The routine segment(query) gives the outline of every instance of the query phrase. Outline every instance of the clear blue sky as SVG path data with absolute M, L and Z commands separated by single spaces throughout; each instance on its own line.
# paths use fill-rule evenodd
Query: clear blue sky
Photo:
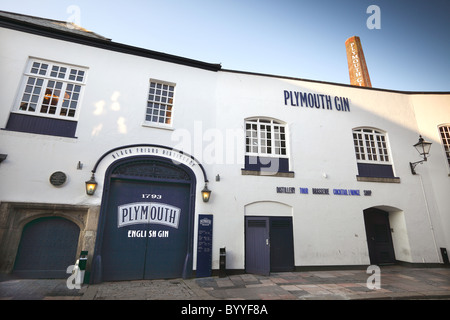
M 129 0 L 125 1 L 83 0 L 0 0 L 0 10 L 8 11 L 66 21 L 75 14 L 66 10 L 75 4 L 80 10 L 79 19 L 81 26 L 109 38 L 113 41 L 212 63 L 221 63 L 224 69 L 237 70 L 348 84 L 349 78 L 344 42 L 348 38 L 355 35 L 360 36 L 373 87 L 397 90 L 416 91 L 450 91 L 450 0 L 270 0 Z M 365 13 L 370 4 L 379 6 L 381 14 L 380 29 L 369 29 L 366 23 L 373 13 Z

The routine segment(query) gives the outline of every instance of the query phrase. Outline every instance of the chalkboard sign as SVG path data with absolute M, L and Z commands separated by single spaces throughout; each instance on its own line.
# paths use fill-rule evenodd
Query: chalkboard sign
M 201 214 L 199 216 L 198 230 L 197 251 L 197 264 L 196 277 L 207 277 L 211 276 L 212 266 L 212 241 L 213 219 L 213 215 Z

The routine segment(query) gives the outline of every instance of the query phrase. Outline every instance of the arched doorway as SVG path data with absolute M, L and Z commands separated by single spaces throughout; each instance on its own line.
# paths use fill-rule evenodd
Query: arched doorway
M 67 278 L 67 267 L 76 263 L 76 255 L 79 237 L 80 229 L 76 224 L 62 217 L 45 217 L 33 220 L 24 226 L 17 254 L 13 271 L 16 275 L 26 278 Z
M 388 264 L 392 264 L 396 261 L 393 242 L 391 232 L 391 228 L 389 218 L 389 212 L 376 208 L 369 208 L 364 211 L 364 218 L 368 247 L 370 262 L 373 265 Z
M 193 228 L 196 179 L 194 173 L 185 166 L 160 157 L 146 156 L 139 156 L 117 161 L 109 167 L 105 176 L 105 183 L 93 269 L 93 282 L 126 280 L 188 277 L 192 272 Z
M 247 273 L 267 275 L 271 272 L 284 272 L 295 270 L 294 247 L 293 220 L 292 207 L 282 203 L 271 201 L 261 201 L 248 204 L 245 207 L 245 269 Z
M 245 268 L 246 272 L 255 274 L 268 275 L 272 272 L 283 272 L 294 271 L 295 267 L 294 262 L 293 230 L 292 217 L 264 216 L 266 217 L 245 216 Z

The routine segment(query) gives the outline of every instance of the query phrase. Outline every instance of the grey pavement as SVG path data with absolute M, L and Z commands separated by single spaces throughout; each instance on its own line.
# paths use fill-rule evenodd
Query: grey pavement
M 364 300 L 371 299 L 388 300 L 417 299 L 450 300 L 450 268 L 443 267 L 433 268 L 421 268 L 405 267 L 396 265 L 381 267 L 379 287 L 374 287 L 376 279 L 366 269 L 356 270 L 341 270 L 286 272 L 272 273 L 268 276 L 248 274 L 231 275 L 224 277 L 214 277 L 188 279 L 154 280 L 143 280 L 112 282 L 106 282 L 99 284 L 85 284 L 79 289 L 68 289 L 66 283 L 66 279 L 17 279 L 10 275 L 0 275 L 0 300 L 7 300 Z

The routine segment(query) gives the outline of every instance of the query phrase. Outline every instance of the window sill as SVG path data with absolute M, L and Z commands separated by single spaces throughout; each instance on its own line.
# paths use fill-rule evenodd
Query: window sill
M 151 128 L 167 130 L 173 131 L 175 130 L 172 126 L 166 125 L 162 125 L 154 124 L 150 122 L 143 122 L 142 125 L 143 127 L 147 127 Z
M 368 182 L 388 183 L 401 183 L 400 178 L 396 177 L 389 178 L 383 177 L 368 177 L 360 176 L 356 175 L 357 181 Z
M 295 175 L 294 172 L 279 172 L 263 171 L 259 171 L 251 170 L 241 169 L 241 174 L 244 175 L 261 176 L 280 177 L 294 178 Z

